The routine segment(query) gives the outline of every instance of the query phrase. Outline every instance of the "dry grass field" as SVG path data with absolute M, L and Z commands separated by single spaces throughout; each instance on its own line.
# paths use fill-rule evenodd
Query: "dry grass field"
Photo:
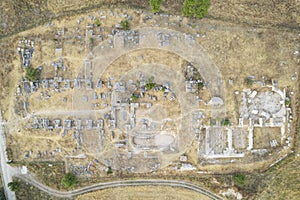
M 190 190 L 178 188 L 161 186 L 163 187 L 145 186 L 140 186 L 138 187 L 124 187 L 112 189 L 103 190 L 82 195 L 77 198 L 77 200 L 104 200 L 108 199 L 115 200 L 137 200 L 141 199 L 150 200 L 154 200 L 158 199 L 163 200 L 189 200 L 194 199 L 209 200 L 210 198 Z
M 256 199 L 264 200 L 267 199 L 271 199 L 282 200 L 286 199 L 297 200 L 300 194 L 300 179 L 299 172 L 298 168 L 300 163 L 299 154 L 298 155 L 289 157 L 281 163 L 270 170 L 266 173 L 265 180 L 260 184 L 265 187 L 261 193 L 256 195 Z
M 297 100 L 299 96 L 299 80 L 292 80 L 293 75 L 299 76 L 300 55 L 295 53 L 300 47 L 300 16 L 300 1 L 296 0 L 276 1 L 263 0 L 254 2 L 250 0 L 211 0 L 211 5 L 207 18 L 202 20 L 188 19 L 184 18 L 182 26 L 171 27 L 178 31 L 202 35 L 195 40 L 203 47 L 211 60 L 219 67 L 226 90 L 226 101 L 227 107 L 224 113 L 228 118 L 237 119 L 239 113 L 231 111 L 236 109 L 239 103 L 234 92 L 246 87 L 245 80 L 246 76 L 254 76 L 257 81 L 276 79 L 281 87 L 285 87 L 292 100 L 292 106 L 295 126 L 292 130 L 296 135 L 294 154 L 288 157 L 268 170 L 259 174 L 251 168 L 266 168 L 270 163 L 261 162 L 245 166 L 236 166 L 230 164 L 225 166 L 205 166 L 201 169 L 205 171 L 213 170 L 217 172 L 234 174 L 240 170 L 247 174 L 248 178 L 245 185 L 241 187 L 233 186 L 232 175 L 216 176 L 211 176 L 205 186 L 219 192 L 224 188 L 232 187 L 242 193 L 245 199 L 298 199 L 300 195 L 300 175 L 299 171 L 300 157 L 298 133 L 298 124 L 299 106 Z M 66 65 L 73 66 L 74 70 L 68 73 L 65 77 L 74 77 L 80 70 L 82 60 L 86 59 L 84 45 L 72 38 L 75 31 L 76 21 L 79 17 L 108 8 L 112 9 L 116 7 L 133 15 L 134 19 L 131 23 L 132 28 L 142 27 L 143 18 L 149 10 L 148 0 L 85 0 L 81 1 L 73 0 L 60 1 L 32 0 L 1 0 L 0 5 L 0 79 L 0 107 L 4 112 L 5 119 L 15 119 L 15 114 L 12 109 L 16 86 L 20 80 L 23 72 L 20 66 L 20 59 L 16 52 L 16 47 L 19 40 L 25 37 L 39 38 L 37 42 L 33 61 L 33 65 L 50 65 L 53 59 L 59 56 L 52 53 L 55 46 L 55 36 L 56 31 L 66 26 L 66 41 L 64 45 L 68 50 L 63 53 Z M 103 190 L 79 196 L 77 200 L 94 199 L 208 199 L 200 194 L 187 190 L 169 187 L 154 187 L 127 187 Z M 12 135 L 8 136 L 8 145 L 13 149 L 15 161 L 24 161 L 24 150 L 28 151 L 32 149 L 36 155 L 38 148 L 51 151 L 59 147 L 65 148 L 66 153 L 70 153 L 74 145 L 70 135 L 62 139 L 58 133 L 39 133 L 28 130 L 21 133 L 14 126 Z M 35 171 L 38 177 L 50 186 L 59 185 L 59 176 L 64 170 L 64 166 L 60 165 L 51 174 L 45 163 L 29 165 L 29 170 L 34 171 L 36 166 L 41 169 Z M 163 60 L 162 64 L 179 65 L 184 61 L 171 53 L 160 54 L 160 51 L 150 50 L 145 50 L 144 60 L 149 64 Z M 113 67 L 122 66 L 121 70 L 139 64 L 137 59 L 139 51 L 124 55 L 114 62 L 108 70 L 108 74 L 118 76 Z M 164 13 L 180 15 L 183 0 L 164 0 L 161 7 Z M 191 163 L 196 164 L 198 159 L 196 155 L 197 145 L 195 141 L 187 151 Z M 265 132 L 255 132 L 257 141 L 256 147 L 264 148 L 269 146 L 268 141 L 261 141 L 265 136 Z M 29 188 L 35 191 L 17 199 L 31 199 L 35 196 L 46 199 L 53 199 L 45 194 L 39 194 L 35 188 Z M 61 93 L 58 98 L 53 100 L 53 111 L 57 108 L 69 110 L 69 107 L 59 103 L 66 95 Z M 169 28 L 173 18 L 169 21 L 161 18 L 157 15 L 153 15 L 153 19 L 167 25 L 163 28 Z M 119 18 L 102 25 L 109 33 L 113 24 L 119 23 Z M 32 98 L 32 109 L 38 109 L 42 113 L 43 101 L 37 103 Z M 83 141 L 93 146 L 97 146 L 97 141 L 87 137 Z M 58 153 L 56 159 L 50 157 L 47 161 L 68 160 Z M 45 25 L 55 21 L 55 29 L 49 31 Z M 42 72 L 45 77 L 51 73 L 46 70 Z M 22 184 L 22 191 L 26 191 L 27 184 Z M 272 135 L 273 131 L 267 130 L 267 136 Z M 136 14 L 141 8 L 145 14 Z M 155 22 L 150 22 L 145 26 L 153 26 Z M 121 177 L 104 177 L 110 180 Z M 85 180 L 79 184 L 88 185 Z M 175 178 L 178 174 L 169 174 Z M 97 40 L 95 45 L 102 44 Z M 233 80 L 233 84 L 229 84 L 229 80 Z M 231 171 L 233 166 L 237 171 Z M 168 106 L 178 105 L 174 103 Z M 233 124 L 239 123 L 233 120 Z M 201 177 L 201 173 L 195 175 Z
M 73 15 L 77 13 L 83 13 L 91 10 L 109 6 L 111 7 L 116 6 L 129 7 L 149 10 L 150 8 L 148 0 L 131 0 L 127 1 L 121 0 L 93 0 L 75 1 L 69 0 L 65 1 L 53 0 L 55 1 L 37 0 L 1 0 L 0 7 L 3 12 L 0 13 L 0 37 L 13 34 L 35 26 L 40 25 L 55 18 L 68 15 Z M 296 0 L 282 1 L 273 1 L 265 0 L 254 2 L 250 0 L 228 0 L 224 1 L 216 0 L 212 0 L 208 17 L 218 19 L 225 21 L 231 21 L 237 23 L 244 23 L 257 26 L 280 26 L 280 27 L 297 29 L 299 23 L 300 2 Z M 163 11 L 173 14 L 180 14 L 183 2 L 183 0 L 164 0 L 161 7 Z

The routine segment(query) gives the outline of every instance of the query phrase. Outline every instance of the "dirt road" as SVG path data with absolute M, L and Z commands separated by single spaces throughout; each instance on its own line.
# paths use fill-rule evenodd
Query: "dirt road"
M 119 181 L 100 183 L 74 190 L 66 192 L 58 191 L 48 187 L 42 184 L 31 177 L 32 176 L 26 175 L 19 175 L 17 177 L 28 183 L 49 194 L 50 195 L 63 198 L 68 198 L 72 199 L 76 196 L 86 193 L 104 189 L 119 187 L 134 186 L 165 186 L 178 187 L 194 191 L 202 194 L 207 196 L 212 199 L 222 199 L 221 197 L 205 189 L 191 183 L 186 182 L 182 181 L 166 180 L 133 180 Z

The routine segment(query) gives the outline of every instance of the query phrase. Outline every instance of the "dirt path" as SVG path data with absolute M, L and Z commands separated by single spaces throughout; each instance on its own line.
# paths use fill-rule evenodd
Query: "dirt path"
M 209 191 L 194 184 L 182 181 L 166 180 L 140 180 L 116 181 L 110 182 L 100 183 L 74 190 L 66 192 L 55 190 L 49 187 L 42 184 L 34 179 L 30 176 L 26 175 L 27 176 L 20 176 L 20 175 L 17 177 L 28 183 L 49 194 L 57 197 L 66 198 L 73 198 L 81 194 L 82 194 L 98 190 L 102 190 L 104 189 L 120 187 L 135 186 L 165 186 L 178 187 L 194 191 L 202 194 L 207 196 L 212 199 L 222 199 L 221 197 Z

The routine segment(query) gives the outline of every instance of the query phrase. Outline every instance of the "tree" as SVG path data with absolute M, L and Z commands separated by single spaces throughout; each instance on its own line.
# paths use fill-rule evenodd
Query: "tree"
M 153 13 L 158 13 L 160 10 L 160 5 L 162 1 L 163 0 L 150 0 L 150 4 L 151 10 Z
M 20 183 L 15 181 L 11 182 L 8 183 L 8 187 L 9 187 L 11 191 L 15 192 L 19 190 L 20 186 Z
M 63 177 L 61 182 L 63 186 L 67 189 L 69 189 L 73 187 L 77 183 L 77 179 L 76 176 L 71 173 L 68 173 L 63 176 L 65 177 Z
M 208 9 L 210 5 L 210 0 L 185 0 L 183 4 L 182 12 L 184 16 L 189 17 L 199 18 L 200 19 L 205 17 L 208 13 Z
M 129 24 L 128 20 L 122 20 L 121 23 L 120 23 L 123 30 L 129 30 Z
M 38 69 L 30 67 L 26 68 L 26 73 L 25 78 L 29 80 L 30 81 L 35 82 L 39 80 L 40 76 L 40 71 Z

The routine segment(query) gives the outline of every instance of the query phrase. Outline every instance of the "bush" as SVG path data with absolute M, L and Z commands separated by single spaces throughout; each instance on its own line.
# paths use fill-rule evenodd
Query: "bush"
M 67 189 L 69 189 L 73 187 L 77 182 L 76 176 L 71 173 L 68 173 L 63 176 L 65 177 L 63 177 L 61 182 L 63 186 Z
M 224 119 L 223 121 L 222 119 L 221 125 L 224 126 L 229 126 L 231 123 L 229 119 Z
M 147 90 L 148 91 L 152 89 L 156 86 L 156 83 L 150 82 L 148 83 L 146 83 L 145 87 Z
M 113 172 L 111 167 L 108 167 L 107 171 L 107 175 L 114 173 Z
M 8 147 L 7 149 L 6 147 L 6 151 L 7 155 L 9 161 L 13 160 L 13 150 L 12 149 Z
M 120 23 L 121 26 L 123 30 L 129 30 L 129 24 L 128 20 L 122 20 Z
M 194 12 L 194 8 L 195 0 L 185 0 L 183 4 L 182 12 L 184 16 L 189 17 L 193 17 L 195 10 Z
M 99 19 L 95 20 L 95 23 L 94 23 L 98 28 L 101 24 L 101 23 Z
M 6 200 L 4 189 L 2 186 L 0 189 L 0 200 Z
M 163 0 L 150 0 L 150 4 L 151 10 L 153 13 L 158 13 L 160 10 L 160 5 L 162 1 Z
M 182 165 L 182 163 L 180 163 L 177 165 L 177 169 L 181 169 Z
M 141 81 L 137 80 L 136 85 L 138 87 L 140 87 L 140 82 Z
M 285 102 L 286 107 L 289 107 L 291 102 L 289 98 L 287 98 L 286 97 Z
M 210 0 L 185 0 L 183 4 L 182 12 L 184 16 L 189 17 L 199 18 L 200 19 L 205 17 L 208 13 L 208 9 L 210 5 Z
M 152 89 L 156 86 L 156 83 L 154 83 L 154 78 L 152 75 L 148 80 L 145 86 L 145 87 L 148 91 Z
M 131 98 L 133 102 L 135 102 L 140 98 L 139 95 L 133 94 L 132 94 Z
M 198 89 L 202 89 L 204 86 L 204 82 L 202 80 L 201 82 L 198 82 L 197 86 L 198 84 Z
M 251 77 L 247 77 L 245 80 L 246 85 L 248 86 L 252 86 L 254 82 L 254 81 Z
M 246 176 L 243 174 L 237 174 L 233 177 L 235 185 L 239 186 L 243 186 L 245 184 L 246 180 Z
M 90 39 L 90 44 L 93 45 L 94 43 L 94 38 L 90 38 L 89 41 Z
M 36 82 L 39 80 L 40 76 L 40 71 L 38 69 L 30 67 L 26 68 L 26 73 L 25 78 L 29 80 L 29 81 Z
M 210 5 L 210 0 L 198 0 L 197 2 L 196 0 L 195 9 L 195 17 L 199 19 L 204 18 L 208 13 L 208 9 Z
M 20 183 L 15 181 L 11 182 L 8 183 L 8 187 L 9 187 L 11 191 L 15 192 L 19 190 L 20 186 Z

